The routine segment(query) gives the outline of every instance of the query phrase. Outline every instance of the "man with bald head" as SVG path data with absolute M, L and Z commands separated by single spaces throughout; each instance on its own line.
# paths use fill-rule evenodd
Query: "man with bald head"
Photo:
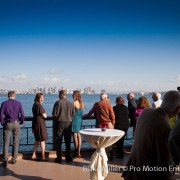
M 134 93 L 128 93 L 127 95 L 128 105 L 129 115 L 130 123 L 130 127 L 133 127 L 133 131 L 134 131 L 136 126 L 136 122 L 134 114 L 137 107 L 137 99 L 135 97 Z
M 134 143 L 126 166 L 127 166 L 122 176 L 123 176 L 125 180 L 160 180 L 158 179 L 168 180 L 172 179 L 172 168 L 174 164 L 171 157 L 169 150 L 168 144 L 168 140 L 171 129 L 169 118 L 179 113 L 180 109 L 180 95 L 178 91 L 168 91 L 164 95 L 162 103 L 160 107 L 155 109 L 153 108 L 145 108 L 139 117 L 138 122 L 136 127 L 136 131 Z
M 109 103 L 107 94 L 105 93 L 101 93 L 100 96 L 100 101 L 95 103 L 92 108 L 89 112 L 88 114 L 84 115 L 85 118 L 89 117 L 93 114 L 95 115 L 97 123 L 97 127 L 102 128 L 114 128 L 115 120 L 115 116 L 112 105 Z M 113 151 L 111 146 L 107 148 L 106 147 L 106 151 L 108 155 L 108 158 L 111 162 L 113 159 Z
M 154 92 L 152 96 L 153 101 L 152 106 L 152 108 L 156 108 L 160 107 L 162 102 L 161 97 L 161 93 L 157 92 Z
M 103 128 L 103 127 L 107 128 L 111 128 L 109 127 L 109 123 L 112 123 L 113 127 L 115 123 L 115 117 L 112 105 L 108 102 L 108 98 L 106 93 L 101 93 L 100 96 L 100 101 L 95 103 L 91 110 L 90 110 L 88 114 L 84 115 L 84 117 L 89 117 L 93 114 L 95 114 L 97 120 L 98 126 L 98 127 Z

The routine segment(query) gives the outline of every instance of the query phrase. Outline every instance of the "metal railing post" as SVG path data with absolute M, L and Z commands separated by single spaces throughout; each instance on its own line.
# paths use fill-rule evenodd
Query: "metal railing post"
M 32 133 L 30 133 L 29 128 L 31 129 L 32 127 L 31 123 L 29 126 L 23 126 L 22 129 L 26 130 L 26 131 L 25 135 L 24 133 L 22 139 L 25 140 L 26 138 L 26 142 L 23 142 L 25 141 L 19 143 L 19 146 L 26 146 L 31 145 L 29 146 L 33 147 L 34 143 L 32 136 Z M 48 116 L 46 120 L 47 121 L 52 122 L 52 125 L 47 127 L 48 128 L 52 128 L 51 133 L 52 133 L 51 135 L 52 139 L 50 141 L 46 142 L 47 145 L 51 145 L 51 149 L 56 150 L 56 145 L 55 140 L 56 142 L 55 133 L 55 128 L 56 124 L 54 120 L 53 122 L 53 118 L 52 116 Z M 4 128 L 0 127 L 0 152 L 2 152 L 3 148 L 3 140 L 4 142 L 3 135 L 3 129 Z M 82 124 L 82 129 L 87 128 L 95 128 L 95 124 L 88 123 L 83 125 Z M 32 116 L 26 116 L 25 121 L 28 122 L 32 122 L 33 118 Z M 134 136 L 128 137 L 128 134 L 126 134 L 125 140 L 133 140 L 134 138 Z M 88 118 L 83 118 L 83 121 L 90 120 L 94 120 L 94 118 L 92 117 Z M 14 145 L 13 144 L 12 140 L 11 138 L 10 146 Z M 83 142 L 86 142 L 84 139 Z M 26 136 L 28 137 L 25 137 Z
M 52 136 L 53 140 L 53 150 L 56 150 L 56 142 L 55 129 L 55 121 L 51 120 L 53 121 L 52 124 L 52 134 L 53 138 Z

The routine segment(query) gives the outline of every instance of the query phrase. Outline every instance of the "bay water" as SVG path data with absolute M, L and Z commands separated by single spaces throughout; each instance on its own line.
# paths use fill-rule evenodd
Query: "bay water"
M 34 102 L 35 94 L 16 94 L 16 99 L 20 101 L 22 104 L 23 108 L 25 112 L 25 116 L 32 116 L 32 106 Z M 44 98 L 43 106 L 48 116 L 52 116 L 52 111 L 54 104 L 57 100 L 59 100 L 58 94 L 46 94 L 45 93 Z M 83 114 L 84 114 L 88 113 L 91 108 L 93 107 L 94 103 L 100 100 L 100 95 L 98 94 L 82 94 L 82 98 L 85 105 L 85 106 L 83 110 Z M 125 102 L 125 106 L 126 105 L 128 104 L 127 99 L 127 94 L 108 94 L 109 100 L 113 107 L 115 103 L 116 98 L 120 96 L 124 98 Z M 21 132 L 20 140 L 21 142 L 25 141 L 25 137 L 26 131 L 22 127 Z M 82 125 L 91 125 L 95 124 L 95 120 L 84 120 Z M 0 104 L 4 101 L 8 100 L 7 94 L 0 94 Z M 33 146 L 22 146 L 21 145 L 20 150 L 24 151 L 29 150 L 31 151 L 33 148 Z M 33 143 L 34 141 L 34 136 L 31 131 L 28 133 L 29 139 L 29 141 Z M 49 137 L 47 142 L 52 142 L 52 129 L 50 132 L 48 128 L 48 137 Z M 150 94 L 144 94 L 144 96 L 146 96 L 149 100 L 151 104 L 152 102 L 152 95 Z M 124 145 L 129 145 L 133 143 L 133 140 L 126 140 Z M 24 127 L 29 126 L 31 126 L 32 122 L 25 122 L 23 125 Z M 132 137 L 132 128 L 129 128 L 128 133 L 128 137 Z M 68 93 L 67 98 L 71 101 L 73 101 L 72 95 Z M 47 128 L 48 126 L 52 127 L 52 122 L 46 122 Z M 89 146 L 87 143 L 83 143 L 84 148 L 88 147 Z M 143 95 L 139 94 L 136 94 L 136 98 L 138 99 L 138 98 Z M 52 144 L 51 146 L 47 146 L 46 150 L 47 149 L 52 149 Z M 2 151 L 2 146 L 0 146 L 0 151 Z M 2 135 L 2 129 L 1 131 L 1 137 Z M 2 144 L 2 142 L 0 142 L 0 144 Z M 0 138 L 1 140 L 2 141 L 2 138 Z

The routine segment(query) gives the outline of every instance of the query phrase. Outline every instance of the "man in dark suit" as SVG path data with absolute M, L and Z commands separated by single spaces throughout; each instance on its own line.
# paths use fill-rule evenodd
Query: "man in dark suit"
M 125 180 L 160 180 L 158 179 L 168 180 L 172 178 L 172 172 L 174 164 L 171 157 L 169 150 L 168 143 L 168 139 L 171 129 L 169 118 L 179 113 L 180 109 L 180 94 L 176 91 L 168 91 L 164 96 L 163 101 L 160 108 L 155 109 L 153 108 L 145 108 L 139 117 L 138 122 L 136 128 L 135 140 L 126 166 L 124 170 L 123 176 Z
M 129 115 L 130 123 L 130 127 L 133 127 L 133 130 L 136 126 L 136 121 L 134 115 L 135 111 L 137 107 L 137 99 L 136 101 L 134 93 L 130 93 L 128 94 L 127 95 L 128 105 Z
M 177 117 L 179 118 L 175 121 L 175 124 L 171 131 L 171 133 L 169 139 L 169 144 L 170 150 L 173 160 L 176 165 L 180 165 L 180 112 Z M 177 87 L 177 89 L 180 93 L 180 87 Z

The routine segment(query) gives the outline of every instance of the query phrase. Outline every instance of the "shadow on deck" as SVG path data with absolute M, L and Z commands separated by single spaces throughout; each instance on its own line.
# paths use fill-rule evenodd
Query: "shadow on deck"
M 82 158 L 75 158 L 73 162 L 71 163 L 66 163 L 64 157 L 62 163 L 62 164 L 55 163 L 54 161 L 56 157 L 55 151 L 50 151 L 46 152 L 46 154 L 48 158 L 48 162 L 35 161 L 31 160 L 31 157 L 32 153 L 20 154 L 19 155 L 16 164 L 11 164 L 9 163 L 7 168 L 0 166 L 0 179 L 7 180 L 20 180 L 18 179 L 25 180 L 60 180 L 58 179 L 64 180 L 79 179 L 84 180 L 88 180 L 90 176 L 89 177 L 90 174 L 88 170 L 88 166 L 90 161 L 91 156 L 94 151 L 95 150 L 91 151 L 82 151 Z M 104 179 L 109 180 L 117 179 L 121 180 L 122 169 L 126 162 L 128 157 L 128 154 L 126 154 L 123 160 L 121 159 L 114 158 L 113 161 L 108 161 L 109 171 L 108 176 Z M 8 158 L 11 159 L 11 157 Z
M 47 159 L 48 157 L 48 162 L 35 161 L 31 160 L 32 153 L 19 154 L 18 156 L 17 163 L 15 164 L 11 164 L 9 163 L 7 168 L 0 166 L 0 179 L 7 180 L 60 180 L 58 179 L 65 180 L 70 180 L 72 179 L 77 180 L 79 179 L 84 180 L 88 180 L 90 176 L 90 174 L 88 170 L 88 167 L 92 153 L 94 152 L 94 150 L 88 151 L 85 151 L 85 150 L 81 152 L 82 156 L 82 158 L 75 158 L 73 162 L 71 163 L 66 163 L 64 157 L 61 164 L 55 163 L 54 161 L 56 157 L 55 151 L 47 151 L 46 154 Z M 114 158 L 113 161 L 108 161 L 108 168 L 109 172 L 107 178 L 106 176 L 105 180 L 115 180 L 113 179 L 124 180 L 121 176 L 123 171 L 123 168 L 128 160 L 129 150 L 126 150 L 125 156 L 123 160 L 121 159 Z M 180 169 L 176 170 L 176 175 L 173 180 L 177 180 L 180 179 Z M 0 158 L 2 159 L 2 154 L 0 154 Z M 11 155 L 10 153 L 9 159 L 11 159 Z

